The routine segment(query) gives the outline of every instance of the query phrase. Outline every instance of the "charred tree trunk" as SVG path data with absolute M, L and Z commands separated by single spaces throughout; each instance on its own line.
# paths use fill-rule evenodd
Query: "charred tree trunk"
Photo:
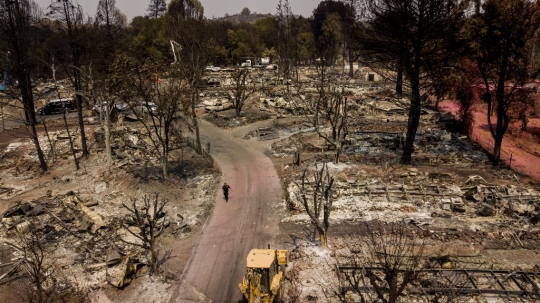
M 348 51 L 349 70 L 349 77 L 352 78 L 354 77 L 354 72 L 353 67 L 354 69 L 354 63 L 352 59 L 353 58 L 352 51 L 350 48 Z
M 110 139 L 110 133 L 111 126 L 110 119 L 109 102 L 107 105 L 107 109 L 103 111 L 103 104 L 100 106 L 102 107 L 100 111 L 102 117 L 105 112 L 104 131 L 104 137 L 106 149 L 107 164 L 110 168 L 113 164 L 112 157 L 112 151 Z M 103 119 L 101 116 L 100 118 Z
M 336 165 L 340 163 L 340 158 L 342 147 L 340 146 L 336 148 L 335 159 L 334 157 L 334 162 Z
M 501 158 L 501 150 L 502 146 L 503 138 L 508 128 L 508 121 L 507 114 L 504 108 L 504 100 L 497 100 L 498 103 L 497 112 L 497 121 L 496 130 L 493 135 L 494 142 L 493 159 L 495 165 L 499 165 Z M 497 99 L 504 97 L 497 96 Z
M 197 89 L 195 89 L 192 94 L 192 105 L 191 103 L 192 113 L 193 125 L 195 130 L 196 138 L 197 148 L 196 152 L 200 154 L 202 153 L 202 148 L 201 144 L 199 126 L 195 109 L 195 104 L 198 100 L 198 93 Z
M 295 183 L 301 192 L 297 193 L 297 197 L 304 207 L 305 210 L 319 234 L 322 247 L 326 247 L 327 243 L 327 232 L 330 225 L 329 220 L 330 215 L 334 198 L 333 193 L 334 178 L 329 173 L 325 162 L 320 170 L 319 170 L 316 163 L 313 176 L 314 182 L 311 183 L 312 188 L 308 189 L 306 186 L 309 181 L 307 175 L 308 168 L 305 168 L 302 177 L 302 183 L 300 184 Z
M 165 133 L 164 136 L 162 160 L 162 164 L 164 180 L 168 178 L 168 163 L 169 145 L 168 130 L 165 130 L 164 133 Z
M 317 228 L 317 230 L 319 234 L 319 238 L 322 247 L 327 247 L 327 238 L 326 231 L 320 228 Z
M 22 96 L 26 122 L 30 128 L 30 135 L 31 139 L 34 144 L 37 153 L 40 166 L 43 172 L 47 171 L 48 169 L 43 152 L 41 148 L 37 131 L 35 126 L 37 123 L 35 115 L 34 103 L 31 85 L 30 75 L 26 75 L 22 76 L 23 82 L 20 88 Z
M 411 80 L 412 92 L 411 103 L 409 111 L 407 133 L 402 156 L 401 160 L 401 164 L 407 165 L 411 165 L 411 158 L 414 151 L 414 143 L 417 130 L 419 125 L 420 115 L 421 101 L 418 83 L 418 79 Z
M 505 102 L 505 90 L 506 68 L 506 64 L 503 64 L 497 84 L 495 96 L 495 102 L 497 102 L 496 115 L 496 124 L 494 129 L 491 120 L 492 113 L 495 109 L 493 105 L 493 98 L 489 89 L 489 85 L 486 79 L 485 72 L 483 68 L 480 69 L 482 73 L 486 87 L 486 97 L 488 105 L 488 112 L 487 117 L 489 130 L 494 140 L 494 146 L 492 160 L 495 165 L 499 164 L 500 160 L 502 143 L 504 135 L 508 128 L 509 119 L 507 114 L 507 110 Z
M 398 94 L 402 94 L 403 92 L 403 69 L 401 61 L 399 66 L 397 70 L 396 85 L 396 93 Z
M 47 137 L 49 143 L 51 155 L 51 160 L 54 164 L 55 160 L 55 155 L 54 146 L 49 134 L 48 131 L 44 117 L 41 117 L 41 121 L 44 129 L 44 131 Z
M 62 115 L 63 115 L 63 118 L 69 141 L 70 145 L 70 148 L 74 159 L 75 167 L 76 165 L 76 170 L 79 170 L 80 167 L 79 166 L 78 160 L 76 154 L 76 152 L 74 148 L 73 141 L 71 137 L 69 127 L 68 125 L 65 110 Z
M 77 91 L 76 98 L 77 110 L 79 127 L 80 129 L 81 140 L 82 156 L 86 158 L 87 158 L 89 154 L 86 140 L 84 123 L 83 114 L 83 107 L 82 96 L 78 93 L 80 93 L 82 89 L 82 84 L 81 86 L 80 79 L 79 80 L 75 80 L 76 86 L 75 84 L 76 93 Z M 75 71 L 79 75 L 74 77 L 80 77 L 79 71 Z
M 37 152 L 40 165 L 41 168 L 43 172 L 47 171 L 48 169 L 44 156 L 43 152 L 40 146 L 38 135 L 35 125 L 35 123 L 31 123 L 30 125 L 31 133 L 31 138 L 33 142 Z
M 300 151 L 298 151 L 294 153 L 294 159 L 293 164 L 297 166 L 299 166 L 301 161 Z
M 157 192 L 150 197 L 146 194 L 143 198 L 143 205 L 139 207 L 136 200 L 132 200 L 131 207 L 125 204 L 122 205 L 129 211 L 134 224 L 139 230 L 132 230 L 125 221 L 122 222 L 122 226 L 128 233 L 137 238 L 139 242 L 133 242 L 120 238 L 121 241 L 150 251 L 150 265 L 152 269 L 151 274 L 156 275 L 158 274 L 159 264 L 158 262 L 157 239 L 163 231 L 166 225 L 167 220 L 165 220 L 166 214 L 164 210 L 165 206 L 169 201 L 165 199 L 160 200 Z

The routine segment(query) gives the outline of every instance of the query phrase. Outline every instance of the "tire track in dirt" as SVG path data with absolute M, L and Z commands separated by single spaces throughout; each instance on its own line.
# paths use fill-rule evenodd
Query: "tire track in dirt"
M 253 248 L 266 248 L 268 244 L 275 247 L 274 239 L 279 234 L 279 225 L 278 206 L 281 201 L 281 191 L 279 179 L 272 163 L 265 155 L 249 145 L 249 141 L 235 138 L 228 132 L 220 129 L 205 121 L 201 121 L 202 143 L 211 142 L 211 154 L 222 171 L 222 182 L 216 185 L 216 198 L 214 211 L 203 230 L 182 276 L 181 282 L 175 289 L 170 302 L 237 302 L 242 299 L 238 286 L 245 272 L 247 254 Z M 222 198 L 221 187 L 224 181 L 232 187 L 228 203 Z

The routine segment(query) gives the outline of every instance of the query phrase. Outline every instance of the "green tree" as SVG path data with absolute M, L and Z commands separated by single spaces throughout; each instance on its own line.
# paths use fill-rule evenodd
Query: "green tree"
M 250 41 L 248 32 L 244 29 L 239 29 L 235 31 L 233 30 L 228 30 L 227 34 L 228 38 L 229 52 L 230 50 L 231 58 L 235 61 L 241 57 L 252 56 L 253 53 L 249 45 Z
M 277 41 L 278 33 L 277 22 L 276 18 L 271 16 L 266 18 L 258 19 L 254 25 L 256 32 L 258 42 L 257 51 L 263 51 L 266 49 L 277 49 Z M 262 57 L 267 57 L 266 55 Z
M 250 9 L 246 7 L 244 7 L 241 12 L 241 15 L 245 16 L 249 16 L 251 13 Z
M 313 12 L 313 24 L 312 26 L 319 58 L 323 58 L 329 62 L 329 64 L 333 64 L 336 57 L 341 49 L 345 50 L 344 46 L 345 42 L 349 40 L 349 30 L 355 22 L 353 10 L 349 4 L 339 1 L 321 1 L 317 7 Z
M 306 63 L 310 60 L 314 60 L 315 54 L 315 39 L 312 32 L 303 32 L 298 35 L 296 40 L 297 50 L 297 54 L 299 62 L 303 62 Z
M 293 55 L 296 66 L 300 63 L 307 64 L 311 60 L 315 60 L 316 56 L 315 51 L 315 39 L 312 30 L 312 26 L 309 20 L 300 16 L 299 18 L 295 18 L 292 22 L 292 36 L 294 37 L 293 46 Z
M 271 59 L 277 54 L 277 51 L 273 48 L 270 49 L 266 48 L 265 49 L 262 53 L 262 57 L 264 58 L 267 57 Z
M 148 5 L 147 12 L 147 16 L 151 18 L 156 19 L 164 15 L 167 9 L 167 6 L 165 0 L 150 0 L 149 7 Z
M 120 52 L 140 60 L 144 60 L 150 58 L 161 61 L 169 60 L 172 61 L 173 57 L 170 48 L 169 40 L 165 32 L 165 20 L 161 18 L 155 19 L 139 16 L 132 19 L 130 26 L 125 30 L 123 39 L 119 44 L 123 46 L 119 51 Z
M 539 74 L 540 70 L 532 70 L 533 63 L 530 54 L 534 44 L 538 42 L 538 38 L 536 34 L 540 21 L 540 15 L 537 3 L 523 0 L 487 0 L 482 7 L 482 11 L 476 14 L 470 21 L 467 33 L 484 83 L 484 91 L 483 98 L 488 106 L 487 120 L 489 129 L 494 141 L 493 159 L 496 164 L 500 161 L 500 155 L 503 138 L 508 128 L 510 120 L 509 110 L 513 104 L 520 101 L 525 95 L 520 92 L 520 88 L 527 80 L 535 77 Z M 496 120 L 496 124 L 492 124 L 492 113 Z
M 317 37 L 316 42 L 318 54 L 320 59 L 326 60 L 329 64 L 333 65 L 334 60 L 338 53 L 339 49 L 341 43 L 343 38 L 341 34 L 342 30 L 342 25 L 340 21 L 340 16 L 336 13 L 332 13 L 326 17 L 322 25 L 322 29 L 321 34 Z
M 215 65 L 219 65 L 228 64 L 229 55 L 228 40 L 228 30 L 233 29 L 233 24 L 229 22 L 225 21 L 215 20 L 207 20 L 206 27 L 207 25 L 207 31 L 210 42 L 213 45 L 214 51 L 212 51 L 213 57 L 212 55 L 211 61 Z
M 175 22 L 180 23 L 181 21 L 192 20 L 203 20 L 204 9 L 201 3 L 197 0 L 172 0 L 168 7 L 168 12 L 167 16 L 168 22 Z

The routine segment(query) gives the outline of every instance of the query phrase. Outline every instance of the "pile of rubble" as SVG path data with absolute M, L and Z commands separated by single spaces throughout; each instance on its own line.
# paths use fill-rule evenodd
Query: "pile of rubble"
M 488 265 L 476 254 L 475 250 L 455 243 L 454 252 L 460 251 L 461 255 L 449 251 L 430 248 L 434 243 L 428 239 L 425 243 L 424 257 L 420 260 L 413 279 L 405 288 L 398 300 L 405 302 L 434 302 L 433 296 L 428 295 L 427 289 L 437 289 L 436 295 L 447 294 L 449 301 L 468 302 L 491 302 L 496 303 L 513 302 L 514 298 L 506 294 L 524 292 L 514 301 L 532 301 L 537 299 L 540 267 L 537 265 L 523 264 L 507 271 L 508 264 L 500 263 Z M 351 237 L 331 240 L 327 248 L 320 247 L 308 239 L 299 241 L 290 253 L 290 262 L 286 270 L 287 278 L 284 283 L 285 294 L 290 300 L 298 302 L 359 302 L 363 301 L 351 286 L 356 284 L 367 300 L 376 300 L 377 295 L 366 275 L 357 274 L 369 270 L 377 276 L 380 286 L 387 277 L 382 266 L 377 267 L 372 259 L 373 246 L 370 251 L 368 237 L 353 236 Z M 410 260 L 400 260 L 399 254 L 404 252 L 396 251 L 397 255 L 386 257 L 395 262 L 402 261 L 399 266 L 391 262 L 390 270 L 402 267 L 409 270 Z M 422 242 L 421 237 L 412 235 L 411 241 Z M 462 290 L 465 295 L 456 296 L 457 291 Z M 351 270 L 358 270 L 355 276 L 351 275 Z M 362 265 L 367 267 L 362 271 Z M 399 279 L 398 285 L 403 281 Z
M 144 273 L 148 261 L 147 252 L 139 247 L 125 243 L 119 239 L 135 241 L 121 226 L 131 214 L 123 205 L 154 191 L 163 192 L 163 196 L 169 200 L 163 218 L 166 229 L 157 241 L 171 242 L 171 238 L 187 238 L 200 227 L 212 208 L 214 198 L 213 194 L 219 175 L 197 156 L 183 160 L 182 178 L 173 178 L 162 182 L 160 170 L 150 169 L 140 173 L 130 174 L 131 169 L 153 167 L 160 165 L 160 159 L 146 131 L 141 127 L 129 127 L 119 126 L 111 130 L 111 144 L 113 148 L 114 165 L 123 169 L 110 170 L 105 164 L 103 130 L 88 128 L 87 133 L 94 140 L 88 140 L 91 156 L 83 162 L 83 167 L 77 171 L 69 163 L 72 159 L 69 137 L 65 130 L 55 130 L 39 137 L 42 149 L 51 166 L 48 174 L 40 174 L 35 148 L 29 139 L 15 141 L 4 150 L 0 167 L 0 199 L 12 207 L 0 214 L 0 243 L 17 243 L 19 235 L 38 234 L 43 241 L 47 260 L 59 270 L 59 274 L 67 277 L 89 289 L 102 286 L 107 283 L 117 287 L 124 287 L 131 282 L 134 275 Z M 0 280 L 8 279 L 21 270 L 21 252 L 11 247 L 0 248 Z M 70 132 L 75 150 L 80 157 L 80 134 L 75 130 Z M 181 142 L 171 142 L 173 148 L 180 147 Z M 180 155 L 173 152 L 171 158 L 180 159 Z
M 249 78 L 246 82 L 257 87 L 259 91 L 259 98 L 252 103 L 260 111 L 283 117 L 294 117 L 312 114 L 309 109 L 319 93 L 318 89 L 319 81 L 316 70 L 312 68 L 299 68 L 297 81 L 288 80 L 278 77 L 271 72 L 254 72 L 250 74 Z M 384 110 L 385 105 L 378 106 L 380 99 L 393 94 L 374 82 L 360 81 L 334 73 L 330 77 L 333 83 L 343 88 L 345 95 L 349 96 L 350 100 L 363 100 L 368 99 L 372 102 L 364 104 L 376 112 L 377 108 Z M 221 74 L 219 78 L 215 78 L 212 83 L 217 83 L 218 88 L 209 88 L 200 95 L 201 103 L 197 106 L 204 108 L 206 112 L 211 114 L 231 109 L 233 105 L 227 96 L 226 91 L 232 83 L 231 77 L 226 74 Z M 401 108 L 400 112 L 406 111 L 406 104 Z M 363 115 L 364 111 L 356 112 Z M 405 103 L 404 99 L 398 99 Z
M 348 166 L 349 174 L 344 171 L 345 164 L 333 168 L 337 176 L 335 184 L 333 209 L 330 218 L 332 223 L 358 223 L 377 219 L 386 222 L 393 222 L 407 220 L 428 223 L 433 226 L 448 226 L 447 221 L 435 221 L 434 218 L 440 218 L 463 222 L 478 217 L 486 217 L 486 221 L 495 224 L 503 222 L 521 227 L 535 225 L 540 219 L 540 195 L 534 190 L 524 186 L 510 184 L 502 185 L 490 184 L 480 177 L 473 176 L 463 184 L 457 186 L 454 175 L 433 173 L 412 168 L 398 175 L 390 175 L 385 178 L 377 178 L 369 176 L 366 171 Z M 287 186 L 286 206 L 295 212 L 281 221 L 283 222 L 309 223 L 310 220 L 298 198 L 300 191 L 296 183 L 291 181 Z
M 101 286 L 105 282 L 117 287 L 123 287 L 129 284 L 134 275 L 141 266 L 147 265 L 147 252 L 137 246 L 127 243 L 138 243 L 136 239 L 122 228 L 122 222 L 129 218 L 130 212 L 121 204 L 131 201 L 134 193 L 116 189 L 118 187 L 109 182 L 99 182 L 94 185 L 93 193 L 76 193 L 69 191 L 65 194 L 53 195 L 53 191 L 48 191 L 47 195 L 36 200 L 19 202 L 1 215 L 0 240 L 15 244 L 19 236 L 28 233 L 38 233 L 43 240 L 46 253 L 54 257 L 46 262 L 53 262 L 58 268 L 69 269 L 71 278 L 78 283 L 82 283 L 87 287 Z M 163 225 L 167 227 L 162 237 L 183 237 L 191 233 L 193 227 L 202 225 L 200 211 L 212 204 L 213 197 L 204 196 L 199 198 L 202 202 L 202 207 L 193 208 L 181 207 L 176 201 L 172 201 L 165 208 L 166 213 L 162 217 Z M 219 176 L 213 175 L 203 175 L 189 180 L 184 186 L 191 192 L 211 192 Z M 12 249 L 7 253 L 2 254 L 9 260 L 19 260 L 22 252 Z M 0 269 L 0 276 L 5 277 L 13 273 L 13 268 L 7 266 Z M 21 265 L 14 262 L 13 267 Z
M 111 131 L 111 143 L 113 158 L 117 167 L 130 166 L 134 165 L 136 166 L 151 162 L 154 165 L 159 165 L 161 157 L 150 137 L 145 129 L 141 128 L 133 128 L 124 126 L 124 127 L 115 129 Z M 104 132 L 99 128 L 94 134 L 94 138 L 98 149 L 104 149 L 105 145 L 105 141 Z M 169 149 L 174 150 L 180 146 L 180 142 L 177 140 L 171 140 Z
M 113 160 L 116 167 L 131 167 L 146 166 L 150 164 L 154 166 L 159 166 L 161 157 L 145 129 L 141 127 L 137 128 L 125 127 L 121 127 L 111 129 L 111 143 Z M 47 136 L 43 135 L 39 137 L 41 147 L 45 156 L 49 161 L 53 162 L 59 159 L 68 160 L 73 157 L 68 134 L 66 130 L 50 131 Z M 11 142 L 2 155 L 3 162 L 1 167 L 13 172 L 17 175 L 21 168 L 18 164 L 22 159 L 37 165 L 37 153 L 32 142 L 28 140 Z M 93 133 L 93 140 L 88 143 L 98 152 L 104 152 L 105 146 L 105 138 L 103 129 L 96 129 Z M 70 135 L 76 155 L 80 156 L 81 150 L 80 141 L 78 132 L 71 131 Z M 171 140 L 170 145 L 170 151 L 179 148 L 182 144 L 177 140 Z M 29 179 L 34 176 L 30 172 L 26 174 Z

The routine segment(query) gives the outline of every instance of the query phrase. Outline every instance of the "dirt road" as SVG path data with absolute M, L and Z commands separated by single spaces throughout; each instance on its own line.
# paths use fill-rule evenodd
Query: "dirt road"
M 245 272 L 247 254 L 253 248 L 266 248 L 268 244 L 275 248 L 273 240 L 279 231 L 278 225 L 279 216 L 277 215 L 281 201 L 281 191 L 278 177 L 271 161 L 262 153 L 249 146 L 248 141 L 233 137 L 229 132 L 220 129 L 205 121 L 201 121 L 201 131 L 204 144 L 211 141 L 211 153 L 222 171 L 222 182 L 216 186 L 216 203 L 214 212 L 203 230 L 197 245 L 184 272 L 181 282 L 176 288 L 170 302 L 237 302 L 243 298 L 237 286 Z M 221 191 L 223 182 L 227 182 L 231 187 L 229 202 L 224 201 Z

